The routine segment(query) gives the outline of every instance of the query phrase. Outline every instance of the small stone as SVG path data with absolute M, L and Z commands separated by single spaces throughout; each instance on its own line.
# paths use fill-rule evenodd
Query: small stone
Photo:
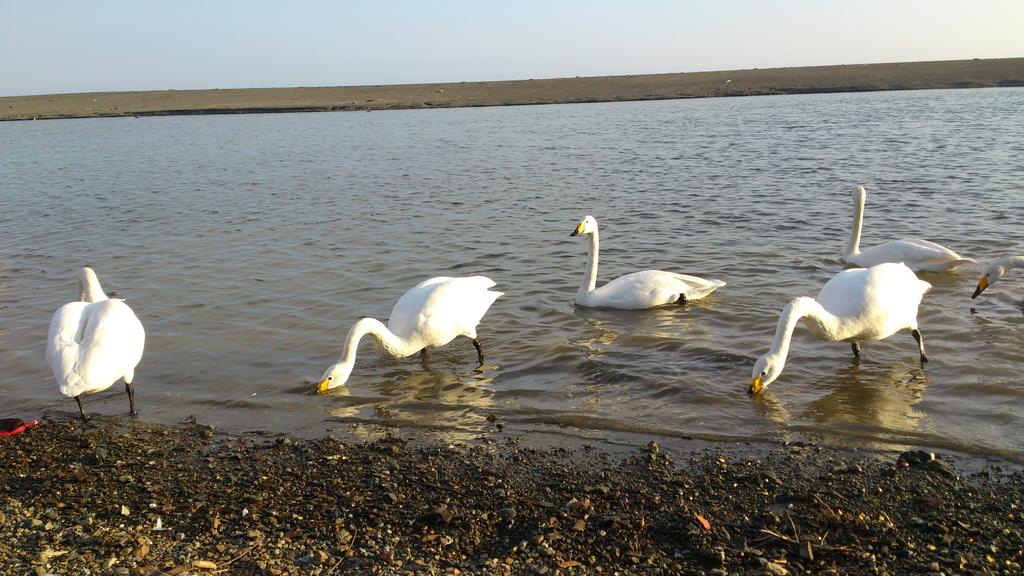
M 445 503 L 441 503 L 426 513 L 419 517 L 418 521 L 425 524 L 446 525 L 450 522 L 454 515 L 454 514 Z
M 75 481 L 80 482 L 84 482 L 88 477 L 81 463 L 77 462 L 71 466 L 71 474 Z
M 842 474 L 859 475 L 863 473 L 862 467 L 856 464 L 851 464 L 849 465 L 843 465 L 834 467 L 832 471 L 834 475 L 835 474 Z
M 505 508 L 499 509 L 496 513 L 499 519 L 503 522 L 512 522 L 515 520 L 517 513 L 515 508 L 509 507 Z
M 935 460 L 935 454 L 933 453 L 920 450 L 904 451 L 898 456 L 898 463 L 902 462 L 904 467 L 915 467 L 924 465 L 931 461 Z
M 765 572 L 774 576 L 788 576 L 788 570 L 780 564 L 775 563 L 763 558 L 759 558 L 760 565 Z
M 130 516 L 130 512 L 129 508 L 124 505 L 121 505 L 120 510 L 120 514 L 123 516 Z

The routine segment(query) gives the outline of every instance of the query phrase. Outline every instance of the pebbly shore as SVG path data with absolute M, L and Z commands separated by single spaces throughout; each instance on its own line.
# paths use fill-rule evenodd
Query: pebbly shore
M 411 433 L 362 443 L 333 438 L 312 440 L 224 434 L 193 420 L 169 427 L 103 416 L 85 425 L 68 415 L 0 441 L 0 574 L 120 575 L 251 574 L 263 575 L 398 574 L 1021 574 L 1024 561 L 1024 472 L 990 463 L 981 466 L 952 455 L 846 450 L 807 443 L 762 446 L 716 445 L 673 456 L 654 443 L 616 454 L 583 444 L 574 449 L 528 447 L 496 430 L 468 444 L 419 443 Z

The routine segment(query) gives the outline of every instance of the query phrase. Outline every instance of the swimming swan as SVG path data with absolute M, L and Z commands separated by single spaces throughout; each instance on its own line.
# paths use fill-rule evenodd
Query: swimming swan
M 987 288 L 1002 278 L 1006 271 L 1015 268 L 1024 268 L 1024 256 L 1011 256 L 992 262 L 978 282 L 976 289 L 972 295 L 972 299 L 977 297 Z
M 782 372 L 789 350 L 792 335 L 798 320 L 802 320 L 813 336 L 823 340 L 851 342 L 854 355 L 860 356 L 859 342 L 881 340 L 903 329 L 909 329 L 918 344 L 921 362 L 927 362 L 923 339 L 917 328 L 917 311 L 923 295 L 931 288 L 930 284 L 919 279 L 907 266 L 897 263 L 886 263 L 864 269 L 851 269 L 840 272 L 825 284 L 816 299 L 805 297 L 797 297 L 784 307 L 778 323 L 773 344 L 769 352 L 759 358 L 753 368 L 749 393 L 755 394 L 775 380 Z
M 318 394 L 346 383 L 352 371 L 359 342 L 364 335 L 370 334 L 378 340 L 386 352 L 396 357 L 406 357 L 426 348 L 443 346 L 459 336 L 470 337 L 477 351 L 479 362 L 483 364 L 483 351 L 476 337 L 476 327 L 489 308 L 504 293 L 488 290 L 496 283 L 488 277 L 435 277 L 420 283 L 406 292 L 393 307 L 387 325 L 373 318 L 362 318 L 353 325 L 345 339 L 341 360 L 328 368 L 323 374 L 317 388 Z
M 960 265 L 975 261 L 968 258 L 962 258 L 955 252 L 939 244 L 925 240 L 909 238 L 887 242 L 861 251 L 859 245 L 861 237 L 866 191 L 862 185 L 852 193 L 854 204 L 854 215 L 851 235 L 843 259 L 846 263 L 865 268 L 888 262 L 903 263 L 916 272 L 948 272 Z
M 99 392 L 107 389 L 119 379 L 123 378 L 130 403 L 130 413 L 136 416 L 133 385 L 134 371 L 143 354 L 145 334 L 142 324 L 128 305 L 122 299 L 109 299 L 103 291 L 95 273 L 90 267 L 84 267 L 79 275 L 80 301 L 64 304 L 53 315 L 49 330 L 46 358 L 50 363 L 61 393 L 76 400 L 83 420 L 88 420 L 80 395 Z
M 698 277 L 655 270 L 631 273 L 612 280 L 596 289 L 599 246 L 598 224 L 595 218 L 588 215 L 577 226 L 570 236 L 590 235 L 590 245 L 586 274 L 575 298 L 575 304 L 586 307 L 601 307 L 621 309 L 644 309 L 677 302 L 703 298 L 726 283 L 716 280 L 708 280 Z

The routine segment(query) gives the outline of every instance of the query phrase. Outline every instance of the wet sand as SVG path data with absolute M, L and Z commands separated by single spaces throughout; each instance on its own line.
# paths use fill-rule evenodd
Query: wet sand
M 1024 474 L 990 467 L 969 472 L 972 462 L 951 457 L 841 450 L 803 443 L 769 447 L 724 445 L 671 455 L 654 444 L 615 455 L 591 447 L 536 449 L 504 436 L 499 425 L 471 444 L 428 444 L 391 436 L 359 444 L 330 438 L 299 441 L 222 434 L 192 421 L 170 428 L 103 416 L 86 426 L 70 417 L 45 422 L 18 436 L 0 440 L 0 573 L 7 574 L 427 574 L 1019 574 L 1024 560 Z
M 598 102 L 809 93 L 1016 86 L 1024 86 L 1024 58 L 762 69 L 670 74 L 567 78 L 513 81 L 340 87 L 182 90 L 135 92 L 112 92 L 0 97 L 0 120 L 12 120 L 192 114 L 377 110 Z

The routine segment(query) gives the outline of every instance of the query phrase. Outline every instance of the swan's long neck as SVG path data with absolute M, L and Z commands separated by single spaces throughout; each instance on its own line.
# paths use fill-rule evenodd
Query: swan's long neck
M 774 341 L 769 353 L 780 356 L 780 360 L 784 362 L 789 352 L 793 332 L 798 322 L 803 319 L 816 334 L 830 340 L 839 339 L 840 323 L 837 317 L 826 310 L 813 298 L 805 297 L 797 297 L 785 306 L 780 316 L 775 335 Z
M 599 235 L 596 229 L 589 236 L 590 245 L 588 256 L 586 273 L 582 283 L 577 294 L 577 300 L 595 289 L 597 276 L 599 249 Z
M 865 195 L 862 193 L 855 197 L 853 221 L 850 238 L 846 249 L 844 255 L 846 259 L 860 254 L 859 245 L 861 238 L 864 208 L 865 204 Z
M 103 290 L 94 271 L 89 268 L 84 268 L 79 278 L 80 290 L 80 301 L 91 303 L 103 301 L 109 299 Z
M 342 353 L 342 357 L 339 363 L 350 365 L 354 364 L 359 342 L 365 335 L 369 334 L 376 338 L 387 352 L 392 355 L 402 357 L 418 351 L 410 349 L 414 344 L 406 341 L 393 333 L 381 321 L 371 318 L 363 318 L 354 324 L 346 336 Z

